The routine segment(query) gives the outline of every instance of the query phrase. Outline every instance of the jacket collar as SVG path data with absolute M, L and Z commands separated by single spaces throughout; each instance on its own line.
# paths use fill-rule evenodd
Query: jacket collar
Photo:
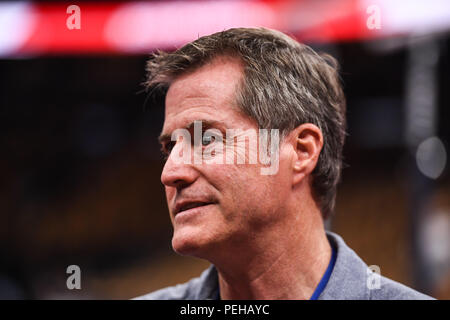
M 367 286 L 367 273 L 368 267 L 351 248 L 349 248 L 340 236 L 331 232 L 327 232 L 327 237 L 331 245 L 335 248 L 337 255 L 336 262 L 334 268 L 327 285 L 319 297 L 319 300 L 361 300 L 369 299 L 369 290 Z

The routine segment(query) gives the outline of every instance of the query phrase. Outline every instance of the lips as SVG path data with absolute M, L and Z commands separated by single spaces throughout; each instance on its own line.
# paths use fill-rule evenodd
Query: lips
M 206 206 L 212 204 L 213 204 L 213 202 L 199 201 L 180 201 L 182 202 L 178 202 L 175 207 L 174 214 L 175 215 L 184 211 L 186 211 L 190 209 Z

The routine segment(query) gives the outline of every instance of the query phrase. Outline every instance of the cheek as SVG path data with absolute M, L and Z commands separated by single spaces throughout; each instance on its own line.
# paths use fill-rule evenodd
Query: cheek
M 257 164 L 244 164 L 240 165 L 236 164 L 204 164 L 199 170 L 205 178 L 206 182 L 218 190 L 221 198 L 221 205 L 223 209 L 253 211 L 257 208 L 263 206 L 268 206 L 274 199 L 283 187 L 280 183 L 278 175 L 261 175 L 261 166 Z M 169 199 L 169 194 L 166 188 L 166 192 Z
M 268 193 L 271 193 L 269 184 L 267 180 L 267 176 L 262 176 L 258 165 L 229 165 L 226 172 L 223 172 L 223 179 L 222 183 L 224 187 L 223 193 L 226 194 L 229 201 L 234 208 L 239 208 L 246 211 L 254 210 L 256 205 L 262 201 L 267 197 Z
M 267 212 L 267 213 L 272 212 L 279 207 L 288 193 L 289 186 L 287 177 L 281 176 L 281 172 L 274 175 L 262 175 L 260 170 L 261 166 L 256 165 L 245 170 L 241 170 L 238 179 L 235 179 L 235 193 L 240 202 L 239 206 L 245 206 L 245 210 L 250 212 L 254 211 Z

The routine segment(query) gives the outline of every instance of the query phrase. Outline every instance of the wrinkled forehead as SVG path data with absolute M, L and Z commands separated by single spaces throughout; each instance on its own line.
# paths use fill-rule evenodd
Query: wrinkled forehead
M 243 76 L 242 66 L 238 61 L 224 58 L 218 58 L 205 65 L 186 74 L 181 75 L 172 81 L 167 93 L 165 103 L 166 109 L 170 109 L 178 107 L 183 104 L 183 100 L 190 98 L 209 99 L 218 102 L 234 102 L 235 94 L 239 84 Z
M 221 60 L 217 59 L 194 71 L 181 76 L 173 81 L 168 90 L 165 101 L 165 116 L 164 131 L 180 127 L 184 127 L 187 123 L 194 120 L 203 119 L 222 121 L 239 113 L 236 103 L 236 92 L 242 77 L 242 69 L 240 64 L 232 60 Z

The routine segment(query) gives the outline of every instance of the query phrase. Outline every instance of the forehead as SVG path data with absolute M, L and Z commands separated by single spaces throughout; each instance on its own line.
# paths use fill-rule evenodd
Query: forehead
M 212 62 L 174 80 L 170 86 L 166 96 L 165 107 L 165 121 L 163 131 L 167 133 L 177 128 L 183 127 L 192 121 L 202 119 L 219 121 L 232 120 L 240 115 L 235 106 L 235 94 L 239 83 L 243 76 L 242 67 L 238 60 L 230 58 L 216 58 Z

